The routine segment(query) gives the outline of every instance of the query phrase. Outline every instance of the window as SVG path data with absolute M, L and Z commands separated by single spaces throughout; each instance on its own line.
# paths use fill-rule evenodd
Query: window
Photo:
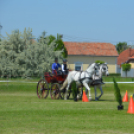
M 75 62 L 75 69 L 76 71 L 80 71 L 83 70 L 83 63 L 81 62 Z

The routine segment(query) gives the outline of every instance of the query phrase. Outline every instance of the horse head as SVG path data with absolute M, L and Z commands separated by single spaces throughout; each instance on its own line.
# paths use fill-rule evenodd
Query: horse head
M 100 69 L 99 64 L 95 63 L 91 63 L 93 64 L 89 65 L 86 71 L 90 73 L 91 75 L 96 74 L 94 75 L 99 75 L 99 71 Z
M 94 62 L 95 66 L 94 64 L 95 75 L 98 76 L 99 75 L 100 65 L 101 64 L 95 63 Z
M 109 75 L 107 63 L 102 64 L 100 65 L 100 69 L 103 75 L 108 76 Z

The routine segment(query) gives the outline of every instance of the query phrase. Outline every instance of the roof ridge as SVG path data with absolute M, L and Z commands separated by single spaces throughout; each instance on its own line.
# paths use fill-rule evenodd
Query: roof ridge
M 68 52 L 68 55 L 88 55 L 103 56 L 118 56 L 117 49 L 116 51 L 115 45 L 114 45 L 110 43 L 94 42 L 95 43 L 91 42 L 63 42 Z
M 94 43 L 98 44 L 96 43 L 108 44 L 112 44 L 113 45 L 112 43 L 106 42 L 83 42 L 71 41 L 73 42 L 69 41 L 63 41 L 64 44 L 64 42 L 71 43 Z M 116 45 L 114 45 L 114 46 L 115 46 Z

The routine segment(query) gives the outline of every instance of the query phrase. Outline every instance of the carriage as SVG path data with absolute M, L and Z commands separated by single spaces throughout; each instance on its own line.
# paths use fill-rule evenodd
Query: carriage
M 60 86 L 62 85 L 65 80 L 67 76 L 67 74 L 64 74 L 61 70 L 59 74 L 57 71 L 52 72 L 54 73 L 50 73 L 48 72 L 44 73 L 44 78 L 39 81 L 37 85 L 37 94 L 38 98 L 45 98 L 43 99 L 47 98 L 47 97 L 49 94 L 49 92 L 52 99 L 57 99 L 62 98 L 63 100 L 64 95 L 64 91 L 60 92 Z M 70 92 L 68 93 L 69 95 L 70 97 Z
M 90 91 L 90 90 L 89 86 L 93 86 L 95 91 L 95 100 L 99 100 L 103 93 L 102 88 L 102 75 L 104 75 L 109 76 L 108 67 L 106 63 L 99 65 L 95 63 L 94 63 L 90 65 L 89 65 L 86 71 L 71 71 L 68 75 L 68 77 L 62 73 L 63 74 L 58 74 L 56 70 L 53 74 L 49 73 L 45 73 L 44 76 L 44 78 L 39 81 L 37 85 L 37 94 L 38 98 L 47 98 L 47 97 L 50 91 L 50 95 L 52 99 L 59 99 L 60 97 L 66 99 L 68 99 L 70 96 L 71 90 L 72 92 L 71 86 L 71 82 L 67 82 L 68 84 L 66 89 L 66 85 L 62 83 L 64 83 L 64 82 L 67 77 L 67 81 L 73 80 L 69 78 L 72 77 L 76 77 L 77 75 L 77 80 L 74 82 L 79 82 L 76 84 L 80 83 L 80 86 L 77 86 L 77 97 L 78 95 L 80 100 L 82 96 L 83 84 L 86 90 L 87 89 L 88 89 L 89 99 L 91 98 Z M 98 97 L 97 94 L 96 88 L 98 87 L 100 89 L 101 93 Z M 83 81 L 83 83 L 81 83 L 81 81 L 82 79 Z M 83 78 L 81 77 L 83 74 Z M 65 92 L 65 96 L 64 98 L 64 94 Z M 98 74 L 96 73 L 97 71 L 98 73 Z M 60 88 L 61 86 L 63 87 L 61 88 Z M 62 91 L 59 90 L 62 89 Z M 87 77 L 86 75 L 87 73 Z M 81 78 L 82 78 L 81 80 L 80 79 Z M 63 86 L 61 85 L 63 84 Z

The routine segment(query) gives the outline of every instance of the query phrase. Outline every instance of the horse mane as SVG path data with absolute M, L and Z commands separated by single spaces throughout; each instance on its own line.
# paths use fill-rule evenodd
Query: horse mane
M 87 68 L 89 68 L 92 64 L 93 63 L 89 64 Z
M 104 64 L 100 64 L 100 66 L 104 66 L 102 65 L 107 66 L 108 69 L 107 63 L 102 63 Z
M 88 68 L 94 63 L 92 63 L 90 64 L 89 64 L 87 68 Z M 101 66 L 97 63 L 95 63 L 97 66 Z M 104 64 L 106 65 L 105 62 Z M 102 65 L 102 64 L 101 63 L 101 65 Z
M 91 63 L 92 64 L 89 64 L 87 68 L 88 68 L 93 64 L 95 63 Z M 98 65 L 97 64 L 97 63 L 94 64 Z

